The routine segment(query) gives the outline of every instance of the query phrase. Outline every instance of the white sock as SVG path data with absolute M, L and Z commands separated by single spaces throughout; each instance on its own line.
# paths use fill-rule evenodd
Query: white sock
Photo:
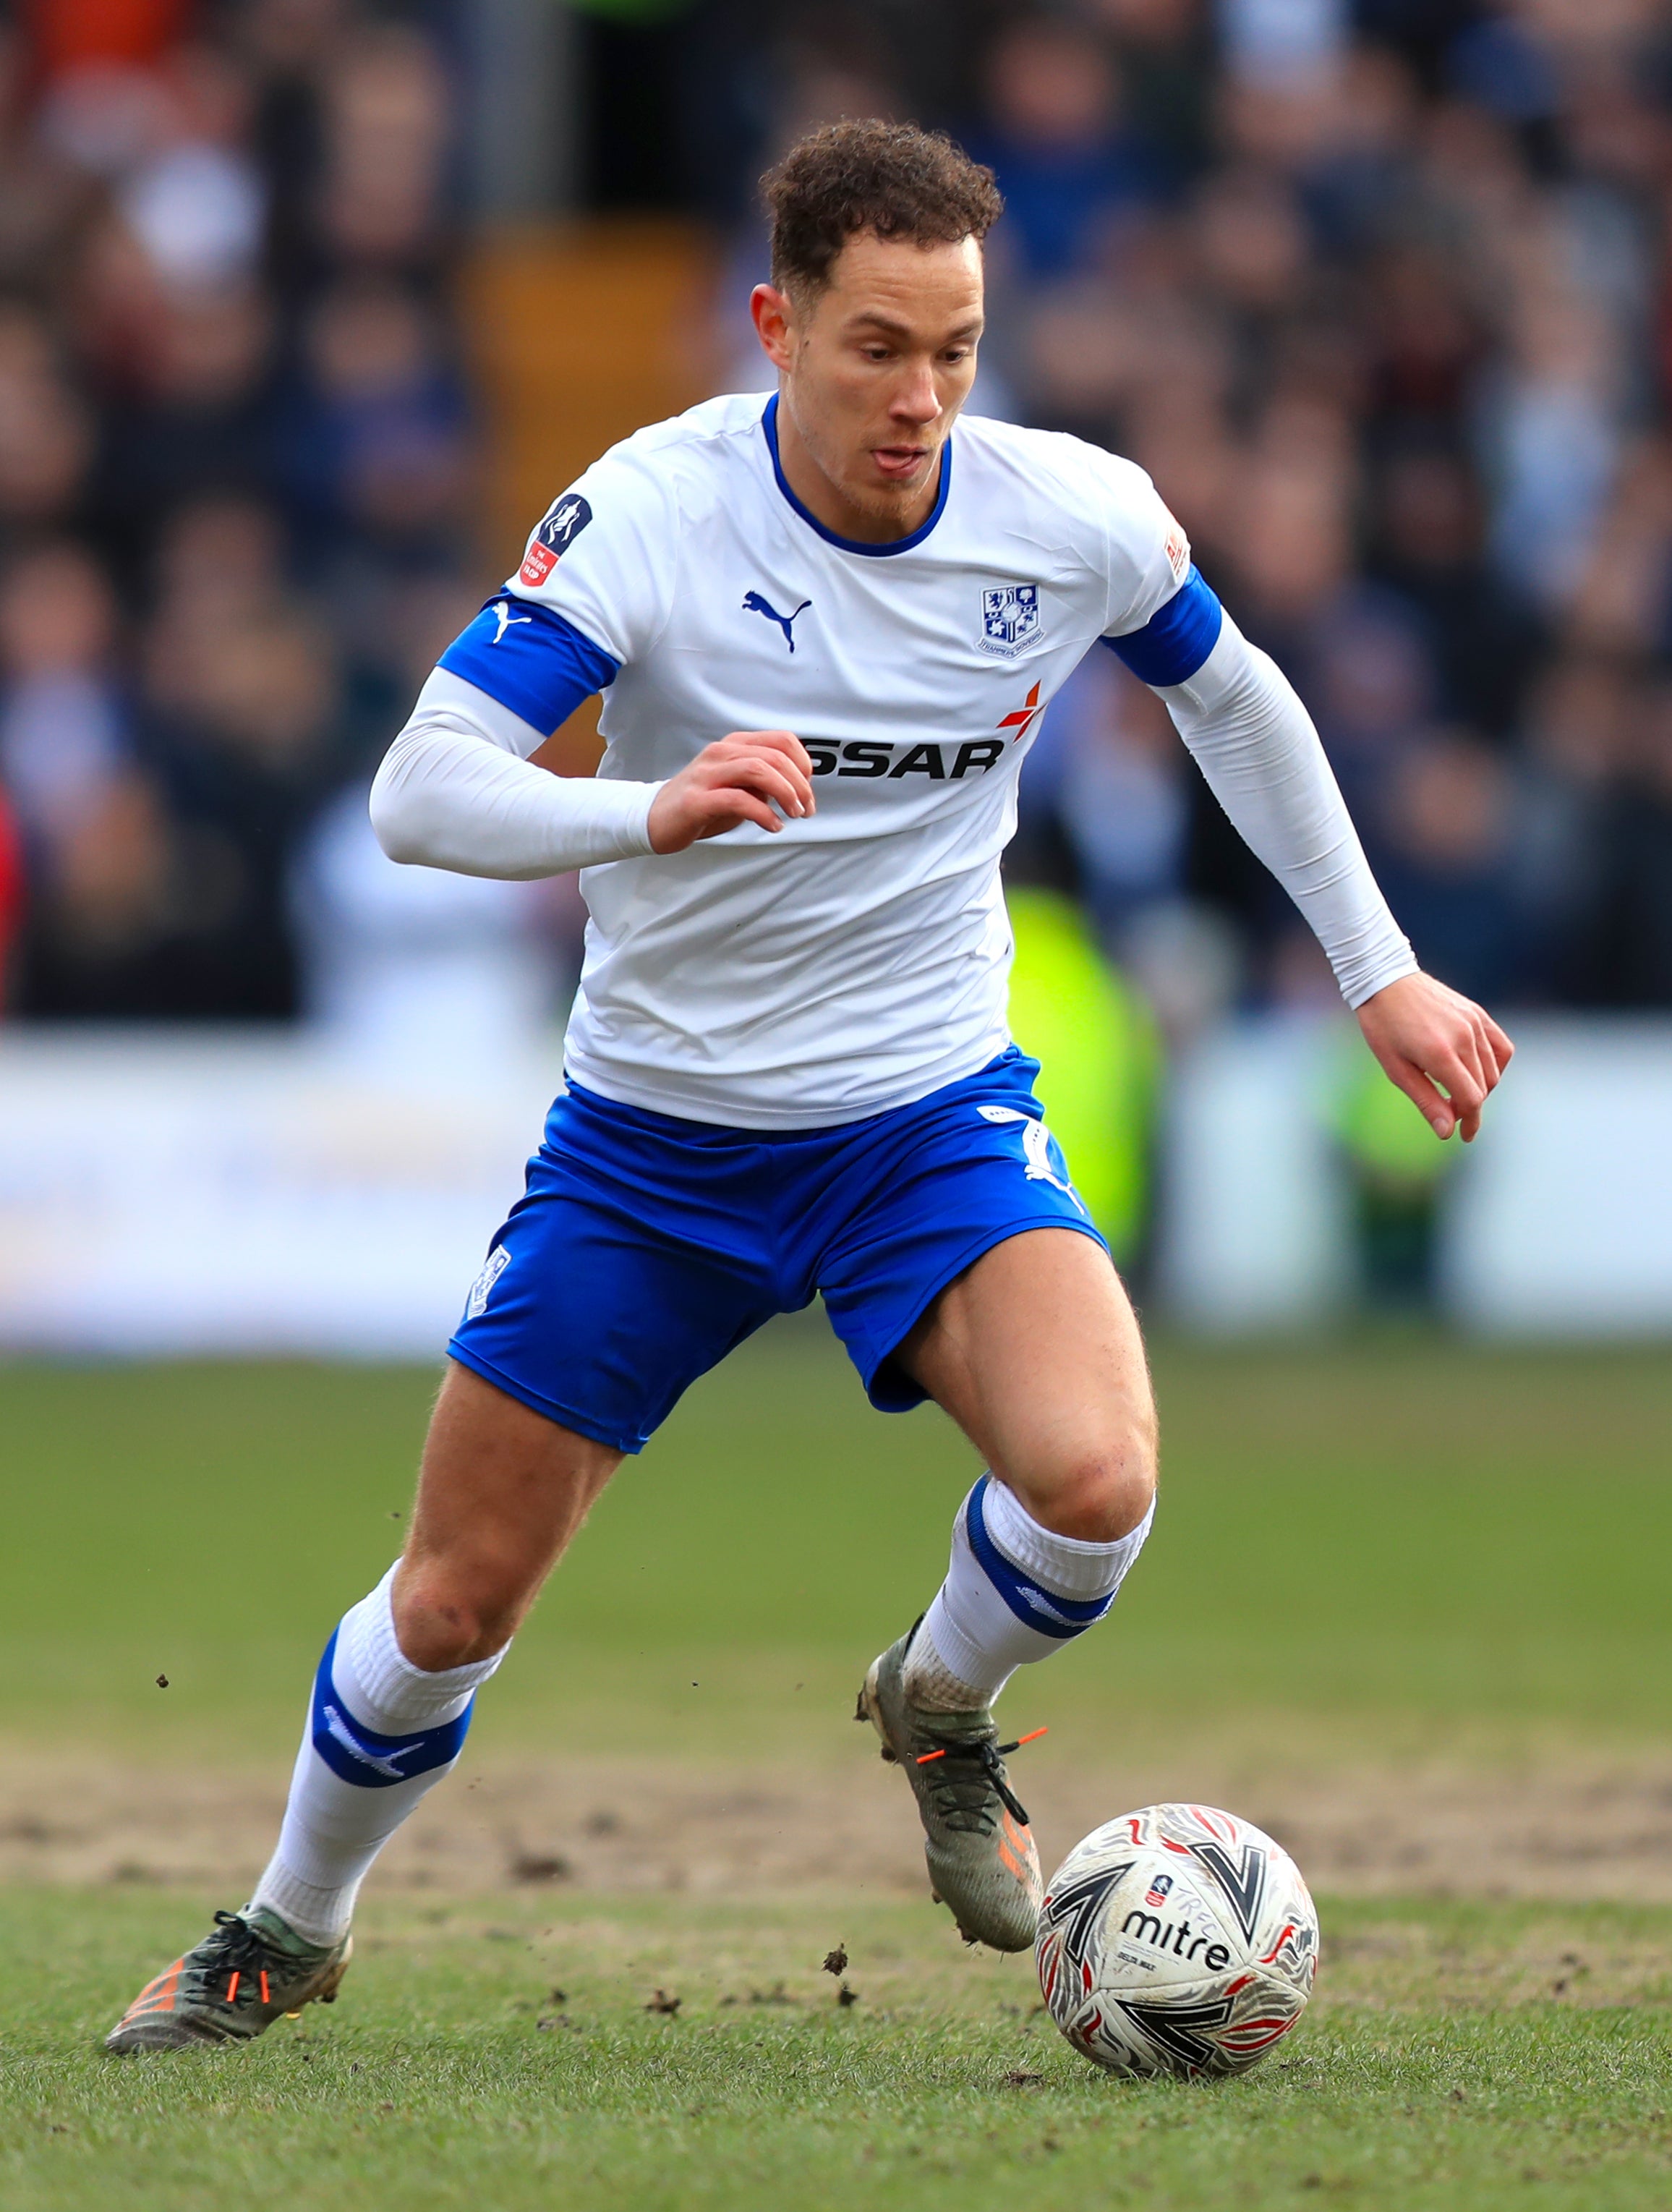
M 992 1703 L 1017 1666 L 1045 1658 L 1104 1616 L 1150 1530 L 1154 1502 L 1138 1527 L 1112 1543 L 1094 1543 L 1053 1534 L 1032 1519 L 1009 1488 L 984 1474 L 960 1508 L 954 1520 L 949 1571 L 910 1647 L 905 1671 L 906 1690 L 915 1702 L 942 1711 L 968 1711 Z
M 311 1942 L 333 1944 L 348 1930 L 360 1883 L 383 1845 L 457 1759 L 468 1727 L 475 1691 L 496 1670 L 506 1653 L 434 1674 L 415 1668 L 398 1648 L 391 1607 L 392 1566 L 378 1587 L 344 1616 L 322 1657 L 276 1850 L 250 1903 L 270 1908 Z

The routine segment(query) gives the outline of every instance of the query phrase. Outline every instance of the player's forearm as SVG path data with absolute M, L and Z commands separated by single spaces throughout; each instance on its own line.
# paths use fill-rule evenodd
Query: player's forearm
M 508 750 L 464 708 L 421 702 L 379 767 L 371 793 L 371 817 L 379 841 L 391 859 L 488 878 L 530 880 L 651 852 L 647 817 L 659 785 L 554 775 Z
M 1390 982 L 1415 971 L 1418 963 L 1376 884 L 1311 718 L 1286 678 L 1265 653 L 1251 646 L 1227 617 L 1208 661 L 1187 681 L 1160 693 L 1215 796 L 1241 837 L 1287 889 L 1323 945 L 1348 1005 L 1356 1008 Z

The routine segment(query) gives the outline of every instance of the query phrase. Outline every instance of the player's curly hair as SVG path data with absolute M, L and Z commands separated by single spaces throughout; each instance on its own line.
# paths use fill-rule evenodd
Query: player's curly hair
M 827 125 L 799 140 L 761 179 L 761 192 L 772 218 L 771 262 L 772 281 L 781 290 L 808 296 L 829 283 L 832 266 L 848 239 L 863 232 L 924 245 L 984 239 L 1004 208 L 992 170 L 972 161 L 945 134 L 875 118 Z

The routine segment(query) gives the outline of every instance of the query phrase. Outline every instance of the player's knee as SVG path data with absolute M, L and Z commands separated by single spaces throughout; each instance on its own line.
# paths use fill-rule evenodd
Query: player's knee
M 1156 1484 L 1156 1449 L 1153 1421 L 1112 1439 L 1090 1437 L 1064 1451 L 1053 1468 L 1033 1514 L 1054 1533 L 1085 1542 L 1114 1542 L 1140 1526 L 1154 1499 Z
M 516 1631 L 528 1601 L 521 1589 L 512 1589 L 497 1577 L 450 1570 L 444 1561 L 409 1568 L 397 1581 L 393 1607 L 397 1636 L 403 1656 L 424 1672 L 440 1672 L 488 1658 L 504 1648 Z

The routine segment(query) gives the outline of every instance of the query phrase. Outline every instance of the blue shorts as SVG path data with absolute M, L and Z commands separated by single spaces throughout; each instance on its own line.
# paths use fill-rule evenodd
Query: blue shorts
M 607 1100 L 575 1085 L 554 1101 L 522 1197 L 494 1240 L 449 1351 L 455 1359 L 541 1414 L 626 1453 L 639 1450 L 690 1384 L 777 1313 L 802 1310 L 820 1294 L 875 1406 L 906 1412 L 926 1395 L 889 1358 L 940 1291 L 991 1247 L 1026 1230 L 1067 1227 L 1103 1242 L 1086 1214 L 1031 1086 L 1039 1065 L 1013 1047 L 984 1070 L 908 1106 L 833 1127 L 765 1133 L 675 1118 Z

